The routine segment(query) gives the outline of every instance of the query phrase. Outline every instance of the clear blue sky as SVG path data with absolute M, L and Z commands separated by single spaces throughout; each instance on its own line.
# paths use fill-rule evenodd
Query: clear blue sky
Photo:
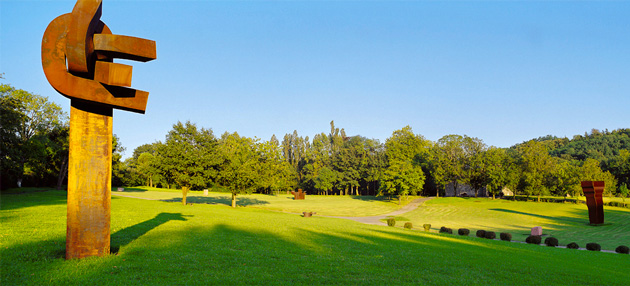
M 349 135 L 359 135 L 384 141 L 393 131 L 409 125 L 432 142 L 447 134 L 458 134 L 481 138 L 489 145 L 505 147 L 547 134 L 570 137 L 593 129 L 630 128 L 630 1 L 476 2 L 364 1 L 104 1 L 102 19 L 114 33 L 150 39 L 157 42 L 157 60 L 146 63 L 120 61 L 134 66 L 132 87 L 150 92 L 146 115 L 120 111 L 114 112 L 114 133 L 120 137 L 128 158 L 136 146 L 161 140 L 177 121 L 190 120 L 200 127 L 211 128 L 218 137 L 226 131 L 267 140 L 275 133 L 279 139 L 296 129 L 302 137 L 328 131 L 331 119 Z M 59 15 L 71 12 L 75 1 L 0 1 L 0 72 L 5 73 L 3 82 L 48 97 L 68 111 L 70 101 L 49 87 L 42 70 L 40 56 L 42 35 L 49 22 Z

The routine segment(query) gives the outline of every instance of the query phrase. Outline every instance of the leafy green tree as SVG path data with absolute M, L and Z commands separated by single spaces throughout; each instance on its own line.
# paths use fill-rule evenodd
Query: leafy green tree
M 414 195 L 421 191 L 426 177 L 421 167 L 421 157 L 429 152 L 430 142 L 420 135 L 413 134 L 411 127 L 407 126 L 399 130 L 394 131 L 391 137 L 387 139 L 385 145 L 388 164 L 383 173 L 381 192 L 398 197 L 400 204 L 402 196 Z
M 236 207 L 236 197 L 238 194 L 251 193 L 257 187 L 255 182 L 258 177 L 256 166 L 258 163 L 257 157 L 254 150 L 256 142 L 253 139 L 239 136 L 236 132 L 231 134 L 226 132 L 221 137 L 217 150 L 221 158 L 220 169 L 217 179 L 220 185 L 229 189 L 232 195 L 232 207 Z
M 488 169 L 489 167 L 486 159 L 484 155 L 487 149 L 486 144 L 480 139 L 472 137 L 464 136 L 462 145 L 463 149 L 463 172 L 464 176 L 463 180 L 471 186 L 475 192 L 475 197 L 478 197 L 478 191 L 489 183 L 490 183 L 490 177 L 488 173 Z
M 446 135 L 439 139 L 431 150 L 433 165 L 432 172 L 439 189 L 445 188 L 449 183 L 453 184 L 456 196 L 458 196 L 457 189 L 458 189 L 458 185 L 464 181 L 465 174 L 464 169 L 464 150 L 463 145 L 464 137 L 457 135 Z
M 492 194 L 493 200 L 505 188 L 509 188 L 513 190 L 516 185 L 516 181 L 518 180 L 517 173 L 515 169 L 516 165 L 515 164 L 507 153 L 505 149 L 491 147 L 485 151 L 483 155 L 489 181 L 487 184 L 488 192 Z
M 554 179 L 553 187 L 552 192 L 554 195 L 563 196 L 570 195 L 577 198 L 581 192 L 581 188 L 579 176 L 579 167 L 574 164 L 575 160 L 563 160 L 555 164 L 554 170 L 552 170 L 551 174 Z
M 217 146 L 217 141 L 213 134 L 211 129 L 198 129 L 196 125 L 188 121 L 184 124 L 180 122 L 173 125 L 173 129 L 167 134 L 165 143 L 157 145 L 156 165 L 169 184 L 173 184 L 183 188 L 200 190 L 212 186 L 217 175 L 217 167 L 219 163 L 219 158 L 216 154 Z
M 630 185 L 630 151 L 625 149 L 621 149 L 617 155 L 607 162 L 608 168 L 611 173 L 615 176 L 620 184 Z
M 137 162 L 137 167 L 139 174 L 140 172 L 141 177 L 145 178 L 146 185 L 150 187 L 154 187 L 154 179 L 158 174 L 159 170 L 156 167 L 156 159 L 154 155 L 148 152 L 144 152 L 138 157 Z
M 278 192 L 281 190 L 287 190 L 291 189 L 293 179 L 291 176 L 291 167 L 282 157 L 281 148 L 280 148 L 277 140 L 272 140 L 265 142 L 257 142 L 254 144 L 258 163 L 254 165 L 257 175 L 254 181 L 256 188 L 264 192 Z
M 324 191 L 327 196 L 330 190 L 331 191 L 337 178 L 337 176 L 336 172 L 332 170 L 327 167 L 322 167 L 319 171 L 314 181 L 315 181 L 314 187 L 317 189 L 322 190 Z
M 580 180 L 583 181 L 605 181 L 605 194 L 611 195 L 614 189 L 615 191 L 617 182 L 616 178 L 608 171 L 603 172 L 600 166 L 600 162 L 594 159 L 587 158 L 584 162 L 580 168 L 579 172 Z
M 628 196 L 630 192 L 626 184 L 624 183 L 619 186 L 618 191 L 619 194 L 622 198 L 622 202 L 625 202 L 625 198 L 628 197 Z
M 17 180 L 17 185 L 21 186 L 24 176 L 28 171 L 31 175 L 46 168 L 40 165 L 47 163 L 41 159 L 46 157 L 47 149 L 46 138 L 53 130 L 64 127 L 68 117 L 57 104 L 49 101 L 47 97 L 42 96 L 18 89 L 6 84 L 0 84 L 0 95 L 2 99 L 2 124 L 3 142 L 6 138 L 8 144 L 3 144 L 3 155 L 7 156 L 7 162 L 3 165 L 16 164 L 16 168 L 7 168 L 10 173 L 15 173 Z M 59 166 L 62 162 L 57 162 Z
M 554 164 L 552 159 L 549 154 L 547 147 L 543 144 L 533 140 L 531 140 L 519 146 L 518 153 L 520 156 L 520 160 L 519 164 L 521 168 L 522 175 L 518 188 L 529 196 L 534 195 L 538 196 L 539 201 L 540 197 L 548 193 L 548 188 Z

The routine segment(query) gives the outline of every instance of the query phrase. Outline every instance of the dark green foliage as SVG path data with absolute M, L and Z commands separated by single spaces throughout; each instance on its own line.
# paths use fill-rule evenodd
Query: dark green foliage
M 567 246 L 567 248 L 572 249 L 579 249 L 579 245 L 577 243 L 573 242 L 569 243 Z
M 526 238 L 526 243 L 531 244 L 540 244 L 542 240 L 541 236 L 535 236 L 531 235 Z
M 512 237 L 513 236 L 509 233 L 500 233 L 500 239 L 504 241 L 511 241 Z
M 387 221 L 387 225 L 392 227 L 395 226 L 396 222 L 397 221 L 393 218 L 388 218 Z
M 447 233 L 452 234 L 452 229 L 450 228 L 448 228 L 444 226 L 442 227 L 441 227 L 439 232 L 442 233 Z
M 468 236 L 470 232 L 470 230 L 469 229 L 461 228 L 459 229 L 458 230 L 458 234 L 464 236 Z
M 619 246 L 614 250 L 618 253 L 625 254 L 630 254 L 630 249 L 629 247 L 624 245 L 621 245 Z
M 486 231 L 484 230 L 479 230 L 476 232 L 476 236 L 480 238 L 484 238 L 485 236 Z
M 601 246 L 597 243 L 587 243 L 586 245 L 586 249 L 592 251 L 601 251 Z
M 431 227 L 431 224 L 424 224 L 423 227 L 425 231 L 429 231 Z
M 484 237 L 487 239 L 495 239 L 496 237 L 496 236 L 495 232 L 491 231 L 486 231 Z
M 404 224 L 404 228 L 408 229 L 412 229 L 413 227 L 412 223 L 411 222 L 407 222 Z
M 545 242 L 546 245 L 552 247 L 557 247 L 558 245 L 558 239 L 554 237 L 547 237 L 544 242 Z

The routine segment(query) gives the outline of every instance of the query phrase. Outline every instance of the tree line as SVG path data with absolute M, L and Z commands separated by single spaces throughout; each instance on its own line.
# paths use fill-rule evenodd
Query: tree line
M 627 187 L 630 182 L 630 129 L 607 131 L 592 130 L 590 134 L 578 135 L 571 139 L 548 136 L 530 140 L 505 149 L 489 146 L 480 139 L 463 135 L 447 135 L 434 142 L 414 133 L 411 127 L 407 126 L 395 131 L 384 143 L 361 136 L 348 136 L 343 128 L 337 128 L 332 120 L 330 131 L 317 134 L 312 138 L 299 136 L 297 131 L 284 135 L 281 142 L 274 136 L 266 141 L 227 132 L 217 137 L 211 129 L 201 128 L 190 122 L 177 122 L 166 135 L 165 140 L 139 146 L 127 160 L 121 161 L 123 148 L 118 139 L 114 136 L 112 182 L 114 186 L 128 186 L 143 185 L 170 188 L 186 188 L 197 190 L 211 188 L 232 193 L 233 200 L 237 194 L 257 192 L 269 194 L 302 188 L 310 194 L 333 195 L 385 195 L 399 198 L 417 194 L 443 196 L 448 185 L 457 191 L 459 185 L 468 185 L 477 195 L 482 189 L 495 196 L 506 188 L 520 195 L 535 196 L 552 195 L 561 196 L 581 194 L 580 180 L 604 180 L 609 195 L 627 195 Z M 68 119 L 59 106 L 40 96 L 2 84 L 1 89 L 1 149 L 2 187 L 13 187 L 19 182 L 24 186 L 62 186 L 67 176 L 67 153 Z

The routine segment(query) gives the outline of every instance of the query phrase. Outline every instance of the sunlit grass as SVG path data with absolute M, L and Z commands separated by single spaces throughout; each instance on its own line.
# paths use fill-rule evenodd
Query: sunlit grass
M 565 245 L 571 242 L 576 242 L 583 247 L 590 242 L 599 243 L 603 249 L 613 250 L 620 245 L 630 245 L 630 209 L 605 206 L 605 224 L 601 226 L 589 226 L 588 211 L 587 206 L 583 204 L 541 203 L 504 200 L 493 200 L 486 198 L 439 198 L 427 202 L 416 210 L 404 215 L 416 225 L 431 223 L 433 229 L 438 229 L 442 226 L 450 227 L 455 231 L 459 228 L 470 228 L 472 236 L 478 229 L 500 232 L 508 232 L 512 234 L 514 240 L 524 241 L 531 231 L 531 227 L 542 226 L 544 235 L 553 236 L 559 239 L 561 245 Z
M 336 216 L 375 216 L 393 212 L 401 207 L 396 199 L 390 199 L 386 197 L 362 196 L 329 196 L 307 195 L 305 200 L 294 200 L 291 194 L 282 193 L 278 195 L 253 194 L 237 196 L 237 206 L 243 206 L 292 213 L 315 212 L 319 215 Z M 147 199 L 180 202 L 182 197 L 181 191 L 165 189 L 142 187 L 126 188 L 122 193 L 113 188 L 112 195 L 117 196 L 126 196 Z M 205 197 L 202 191 L 190 191 L 187 196 L 187 203 L 200 204 L 231 205 L 231 197 L 229 193 L 211 192 Z M 402 200 L 402 207 L 417 197 L 411 196 L 406 200 Z
M 234 209 L 224 205 L 198 204 L 185 206 L 175 203 L 118 197 L 112 199 L 112 245 L 118 255 L 69 261 L 63 259 L 65 236 L 65 192 L 50 191 L 38 193 L 1 196 L 0 256 L 2 260 L 1 285 L 10 285 L 268 285 L 325 285 L 475 284 L 506 285 L 531 284 L 563 285 L 587 284 L 608 285 L 629 285 L 630 281 L 627 270 L 630 266 L 630 256 L 626 255 L 550 248 L 539 246 L 408 230 L 383 226 L 366 225 L 346 220 L 321 217 L 304 218 L 298 215 L 242 207 Z

